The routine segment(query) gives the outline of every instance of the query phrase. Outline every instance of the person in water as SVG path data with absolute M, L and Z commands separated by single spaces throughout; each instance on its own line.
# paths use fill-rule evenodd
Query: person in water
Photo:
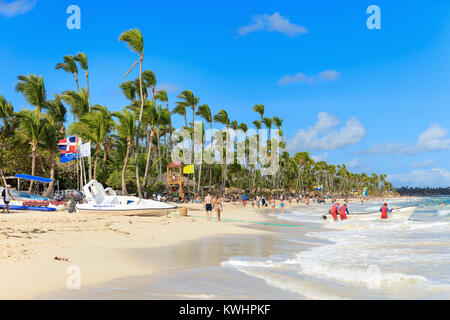
M 339 212 L 339 213 L 341 221 L 345 220 L 346 218 L 347 220 L 347 214 L 349 214 L 348 207 L 347 209 L 347 204 L 345 203 L 340 207 Z
M 334 220 L 335 221 L 337 221 L 337 215 L 339 211 L 339 203 L 335 203 L 332 208 L 331 207 L 330 213 Z
M 393 210 L 388 208 L 388 204 L 386 203 L 385 202 L 383 206 L 382 206 L 380 210 L 381 214 L 381 219 L 387 219 L 388 217 L 387 213 L 389 212 L 393 212 L 391 211 Z
M 211 195 L 209 192 L 205 198 L 205 207 L 207 219 L 207 221 L 211 221 L 212 211 L 213 207 L 212 204 L 213 200 Z
M 280 202 L 281 214 L 284 214 L 284 195 L 281 195 L 280 198 Z

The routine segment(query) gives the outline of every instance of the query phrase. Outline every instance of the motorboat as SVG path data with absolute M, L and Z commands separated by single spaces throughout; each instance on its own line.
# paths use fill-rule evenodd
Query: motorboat
M 413 213 L 415 212 L 419 205 L 410 205 L 412 206 L 407 206 L 395 208 L 392 208 L 392 212 L 388 212 L 388 218 L 385 220 L 394 220 L 399 221 L 408 220 Z M 347 216 L 347 220 L 367 221 L 374 220 L 381 220 L 381 211 L 375 212 L 361 212 L 355 213 L 351 212 Z M 322 216 L 322 220 L 325 217 L 332 220 L 331 215 L 327 214 L 326 216 Z M 340 220 L 339 215 L 338 216 L 338 220 Z
M 133 196 L 118 196 L 112 188 L 104 189 L 102 184 L 95 180 L 92 180 L 84 186 L 83 190 L 85 197 L 85 202 L 76 205 L 76 211 L 79 213 L 96 213 L 112 215 L 162 215 L 167 214 L 178 207 L 162 202 L 140 198 Z

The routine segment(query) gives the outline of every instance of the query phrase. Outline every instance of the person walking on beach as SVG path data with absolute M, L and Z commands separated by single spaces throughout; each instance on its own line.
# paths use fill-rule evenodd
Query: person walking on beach
M 15 200 L 13 196 L 11 194 L 9 190 L 11 187 L 11 185 L 7 185 L 6 188 L 3 189 L 2 194 L 3 201 L 5 205 L 5 206 L 3 209 L 2 215 L 3 214 L 4 214 L 6 210 L 9 215 L 10 213 L 9 208 L 9 204 L 11 200 L 11 199 Z
M 210 193 L 208 192 L 207 196 L 205 198 L 205 209 L 206 211 L 207 221 L 211 221 L 212 209 L 212 202 L 213 200 Z
M 245 195 L 246 194 L 242 195 L 243 206 L 246 207 L 247 200 L 247 196 Z
M 284 195 L 281 195 L 280 198 L 280 203 L 281 213 L 284 214 Z
M 288 200 L 289 204 L 290 209 L 292 206 L 292 202 L 293 198 L 292 195 L 289 195 L 289 196 Z
M 215 201 L 214 202 L 214 207 L 216 211 L 217 218 L 219 222 L 221 221 L 220 218 L 221 213 L 222 209 L 223 209 L 222 204 L 220 200 L 220 198 L 216 197 Z

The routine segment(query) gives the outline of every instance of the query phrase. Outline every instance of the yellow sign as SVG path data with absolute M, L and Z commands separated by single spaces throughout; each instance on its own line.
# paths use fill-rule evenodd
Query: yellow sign
M 183 168 L 183 173 L 186 174 L 193 174 L 194 172 L 194 165 L 192 164 L 190 165 L 188 165 Z

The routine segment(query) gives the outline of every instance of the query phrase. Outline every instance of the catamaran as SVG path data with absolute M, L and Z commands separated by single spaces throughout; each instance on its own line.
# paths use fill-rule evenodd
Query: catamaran
M 113 215 L 163 215 L 175 210 L 177 207 L 169 204 L 157 201 L 145 199 L 141 199 L 133 196 L 118 196 L 112 188 L 104 189 L 102 184 L 95 180 L 92 180 L 84 186 L 83 189 L 87 203 L 81 203 L 76 205 L 76 209 L 78 213 L 97 213 Z

